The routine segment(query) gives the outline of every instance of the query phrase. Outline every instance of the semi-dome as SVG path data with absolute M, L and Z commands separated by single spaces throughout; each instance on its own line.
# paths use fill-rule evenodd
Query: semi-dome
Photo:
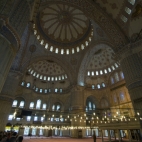
M 111 47 L 110 47 L 106 45 L 105 44 L 105 48 L 101 48 L 96 51 L 90 59 L 90 60 L 87 67 L 87 72 L 88 76 L 92 76 L 99 75 L 107 74 L 107 73 L 111 72 L 117 68 L 118 68 L 119 64 L 118 61 L 115 60 L 114 56 L 115 54 Z
M 34 77 L 44 80 L 50 81 L 54 81 L 63 80 L 67 78 L 67 74 L 66 74 L 64 69 L 59 65 L 55 62 L 51 60 L 40 60 L 42 61 L 35 62 L 32 64 L 30 66 L 28 70 L 28 72 L 34 76 Z

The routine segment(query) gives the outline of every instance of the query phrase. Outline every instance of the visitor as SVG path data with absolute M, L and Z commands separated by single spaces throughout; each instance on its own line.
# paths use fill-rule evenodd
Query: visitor
M 96 135 L 94 130 L 93 138 L 94 142 L 96 142 Z
M 9 142 L 15 142 L 16 140 L 17 132 L 13 132 L 13 133 L 10 139 L 9 138 Z
M 6 142 L 7 138 L 6 134 L 4 134 L 0 142 Z
M 23 140 L 23 136 L 21 135 L 19 135 L 16 140 L 16 142 L 22 142 Z
M 30 132 L 28 135 L 30 138 L 31 139 L 32 134 Z

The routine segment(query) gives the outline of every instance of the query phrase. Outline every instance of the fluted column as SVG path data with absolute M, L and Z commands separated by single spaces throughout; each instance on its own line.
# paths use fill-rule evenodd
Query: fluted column
M 128 56 L 127 56 L 122 60 L 121 61 L 122 70 L 123 70 L 125 78 L 127 89 L 128 87 L 129 92 L 133 105 L 135 109 L 141 109 L 142 107 L 142 61 L 138 53 L 134 53 L 133 55 L 133 53 Z

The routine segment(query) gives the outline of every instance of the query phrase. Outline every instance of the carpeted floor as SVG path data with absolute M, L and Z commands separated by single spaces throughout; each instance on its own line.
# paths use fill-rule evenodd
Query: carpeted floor
M 32 139 L 28 138 L 24 138 L 23 142 L 93 142 L 93 139 L 91 138 L 75 139 L 77 138 L 60 138 L 56 137 L 58 138 L 55 137 L 53 138 L 30 138 Z M 97 139 L 97 141 L 95 142 L 102 142 L 102 140 L 101 139 Z
M 28 137 L 24 137 L 24 138 L 23 142 L 93 142 L 93 138 L 84 138 L 80 139 L 65 137 L 34 137 L 30 138 Z M 101 138 L 97 138 L 96 142 L 102 142 L 102 139 Z M 108 139 L 106 138 L 104 138 L 104 142 L 108 142 Z M 128 139 L 123 139 L 123 142 L 128 142 Z M 113 142 L 115 142 L 114 139 L 110 140 Z M 120 142 L 118 140 L 116 142 Z

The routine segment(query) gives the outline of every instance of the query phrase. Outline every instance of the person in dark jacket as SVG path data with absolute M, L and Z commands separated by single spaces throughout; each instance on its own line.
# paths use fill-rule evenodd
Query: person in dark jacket
M 21 135 L 19 135 L 16 140 L 16 142 L 22 142 L 23 140 L 23 136 Z
M 9 140 L 9 142 L 15 142 L 16 140 L 17 133 L 15 132 L 14 132 Z
M 93 138 L 94 142 L 96 142 L 96 135 L 94 130 Z

